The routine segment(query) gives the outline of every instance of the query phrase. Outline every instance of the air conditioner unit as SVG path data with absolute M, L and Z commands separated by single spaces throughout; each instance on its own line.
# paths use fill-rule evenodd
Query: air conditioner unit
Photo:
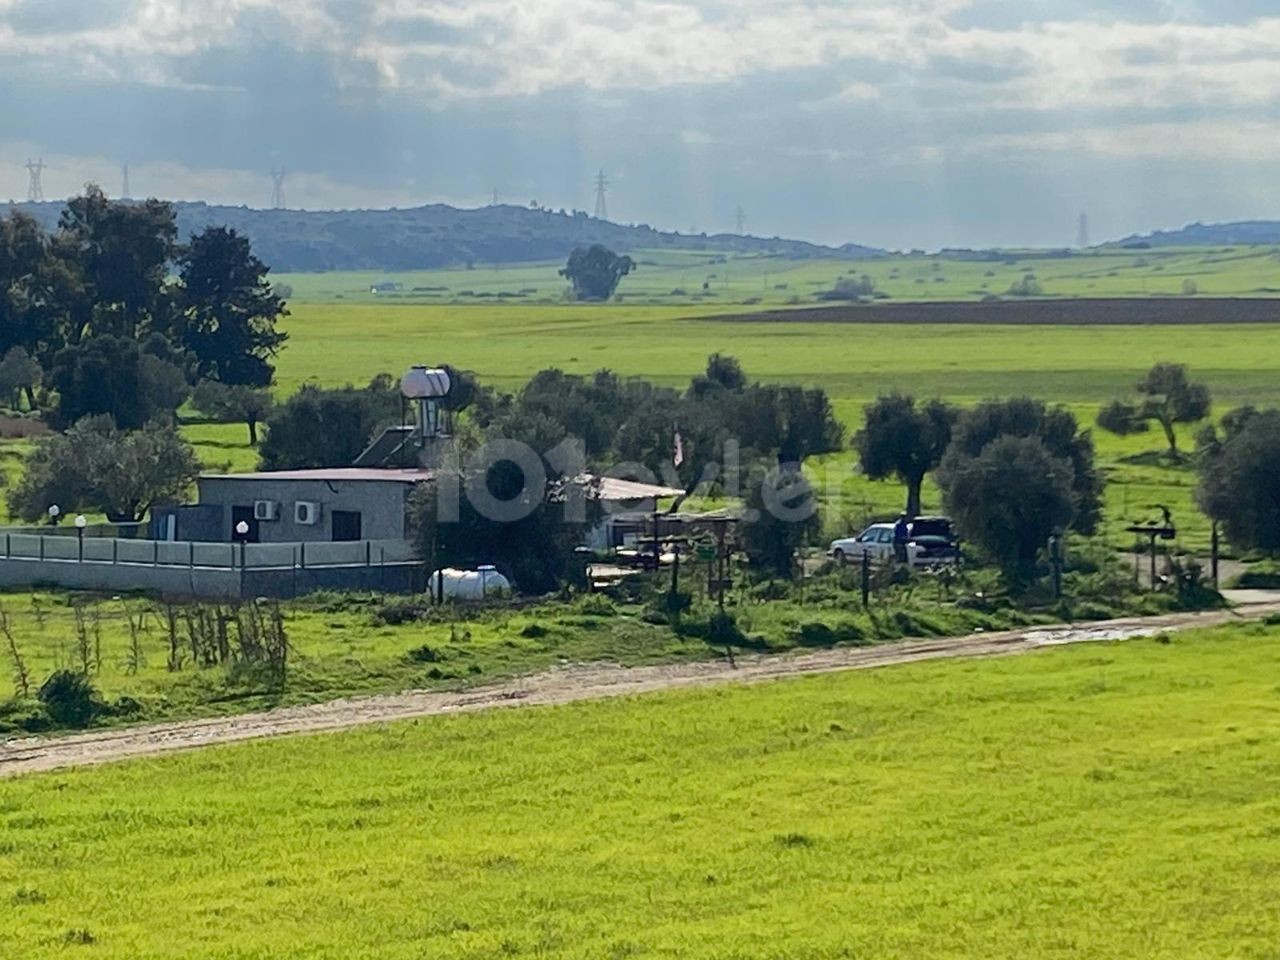
M 299 501 L 295 503 L 295 513 L 294 518 L 296 524 L 303 525 L 314 525 L 319 522 L 321 509 L 319 503 L 313 502 Z
M 279 517 L 279 505 L 276 501 L 266 500 L 256 500 L 254 503 L 254 519 L 258 521 L 276 521 Z

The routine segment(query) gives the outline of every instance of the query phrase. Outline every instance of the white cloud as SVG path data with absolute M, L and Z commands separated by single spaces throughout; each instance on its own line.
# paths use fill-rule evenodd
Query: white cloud
M 0 0 L 0 59 L 37 63 L 50 71 L 76 71 L 94 79 L 182 85 L 192 57 L 218 50 L 239 51 L 262 41 L 331 56 L 339 83 L 369 83 L 431 100 L 534 95 L 559 89 L 634 90 L 726 82 L 787 71 L 825 70 L 836 92 L 822 104 L 858 103 L 886 98 L 886 87 L 938 85 L 946 91 L 972 84 L 988 108 L 1163 107 L 1182 104 L 1268 105 L 1280 101 L 1280 16 L 1238 24 L 1175 20 L 1155 24 L 1111 16 L 1067 18 L 1026 22 L 1012 17 L 1004 28 L 958 26 L 953 16 L 981 5 L 979 0 L 470 0 L 138 0 L 111 23 L 77 26 L 73 18 L 59 31 L 22 30 L 22 10 L 49 0 Z M 870 64 L 892 79 L 882 83 L 857 74 Z M 1087 15 L 1091 0 L 1083 0 L 1075 9 Z

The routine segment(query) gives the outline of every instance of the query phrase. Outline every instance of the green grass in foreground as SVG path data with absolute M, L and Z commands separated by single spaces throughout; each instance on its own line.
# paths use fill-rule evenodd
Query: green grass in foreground
M 1076 647 L 1007 660 L 925 664 L 746 687 L 424 720 L 340 734 L 278 740 L 0 783 L 0 955 L 28 958 L 89 954 L 96 957 L 309 958 L 675 957 L 692 958 L 982 957 L 987 958 L 1276 958 L 1280 924 L 1273 898 L 1280 887 L 1280 630 L 1255 626 L 1127 643 Z

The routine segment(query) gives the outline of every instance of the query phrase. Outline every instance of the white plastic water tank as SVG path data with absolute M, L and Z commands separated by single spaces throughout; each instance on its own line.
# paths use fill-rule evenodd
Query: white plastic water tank
M 436 597 L 442 594 L 445 599 L 478 600 L 489 598 L 509 596 L 512 592 L 510 581 L 491 565 L 483 565 L 474 570 L 462 570 L 447 568 L 434 572 L 429 579 L 429 589 Z
M 401 383 L 402 395 L 408 399 L 439 399 L 447 396 L 451 386 L 450 376 L 446 370 L 439 368 L 428 368 L 424 366 L 413 366 L 403 377 Z

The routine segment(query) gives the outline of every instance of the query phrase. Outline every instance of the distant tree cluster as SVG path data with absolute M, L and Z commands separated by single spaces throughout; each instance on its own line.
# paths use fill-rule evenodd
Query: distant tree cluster
M 268 269 L 252 252 L 248 241 L 229 228 L 209 227 L 181 243 L 174 208 L 162 201 L 112 202 L 93 185 L 67 203 L 55 230 L 47 235 L 32 218 L 16 211 L 0 220 L 0 404 L 41 412 L 50 425 L 68 434 L 41 442 L 21 485 L 12 492 L 11 507 L 20 517 L 36 519 L 54 502 L 66 509 L 99 509 L 116 518 L 131 518 L 162 493 L 178 494 L 191 477 L 194 457 L 175 432 L 175 411 L 198 390 L 209 413 L 249 423 L 251 434 L 265 412 L 263 391 L 275 375 L 271 361 L 287 338 L 275 325 L 286 314 L 285 303 L 267 281 Z M 150 451 L 178 487 L 163 491 L 142 460 Z M 128 471 L 146 480 L 148 489 L 133 491 L 125 482 Z M 79 463 L 66 437 L 73 437 L 96 455 L 81 454 Z
M 65 428 L 85 416 L 110 415 L 120 427 L 135 427 L 159 414 L 172 413 L 201 379 L 230 384 L 266 387 L 274 377 L 271 360 L 287 339 L 276 327 L 286 307 L 267 280 L 268 268 L 252 254 L 248 241 L 227 228 L 210 227 L 181 243 L 173 207 L 162 201 L 127 203 L 109 201 L 98 187 L 89 186 L 83 195 L 70 199 L 53 234 L 45 234 L 31 217 L 15 212 L 0 220 L 0 356 L 16 361 L 8 369 L 0 368 L 0 396 L 11 400 L 17 391 L 33 410 L 44 400 L 53 402 L 54 422 Z M 104 389 L 96 391 L 92 384 L 105 375 Z
M 988 401 L 962 413 L 938 399 L 918 405 L 914 398 L 892 393 L 866 407 L 863 429 L 853 439 L 864 473 L 873 479 L 898 478 L 907 488 L 907 515 L 919 514 L 923 479 L 936 470 L 944 505 L 964 537 L 995 559 L 1012 579 L 1025 577 L 1052 533 L 1068 529 L 1087 534 L 1094 532 L 1101 518 L 1103 482 L 1095 466 L 1093 443 L 1068 410 L 1028 398 Z

